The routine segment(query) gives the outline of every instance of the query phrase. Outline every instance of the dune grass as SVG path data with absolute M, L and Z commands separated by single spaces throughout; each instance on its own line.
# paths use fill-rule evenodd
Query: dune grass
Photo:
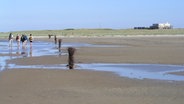
M 111 29 L 66 29 L 64 30 L 40 30 L 34 31 L 36 30 L 30 31 L 19 31 L 11 32 L 15 35 L 14 36 L 18 34 L 27 34 L 25 35 L 33 34 L 33 36 L 48 36 L 49 34 L 54 35 L 68 37 L 74 37 L 89 36 L 93 37 L 104 36 L 123 36 L 140 35 L 184 35 L 184 29 L 163 29 L 157 30 L 159 29 L 153 30 L 142 30 L 126 29 L 117 29 L 119 30 Z M 10 32 L 0 32 L 0 38 L 7 38 Z

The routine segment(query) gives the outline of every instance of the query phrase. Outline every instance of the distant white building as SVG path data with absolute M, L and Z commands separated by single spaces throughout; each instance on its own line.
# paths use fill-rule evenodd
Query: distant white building
M 153 24 L 151 27 L 150 25 L 150 29 L 172 29 L 173 28 L 172 25 L 167 22 L 168 23 L 159 23 Z

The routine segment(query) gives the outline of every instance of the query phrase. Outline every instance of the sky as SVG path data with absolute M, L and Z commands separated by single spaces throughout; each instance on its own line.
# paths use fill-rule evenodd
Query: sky
M 184 12 L 181 10 L 184 10 L 184 0 L 0 0 L 0 32 L 18 31 L 25 30 L 54 30 L 72 28 L 76 29 L 87 28 L 105 28 L 120 29 L 124 29 L 136 27 L 140 26 L 143 27 L 147 27 L 155 23 L 164 23 L 168 22 L 172 24 L 174 28 L 184 28 Z

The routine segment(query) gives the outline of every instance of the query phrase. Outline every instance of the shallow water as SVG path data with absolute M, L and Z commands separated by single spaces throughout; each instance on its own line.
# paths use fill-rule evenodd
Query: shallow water
M 14 55 L 12 54 L 22 55 L 24 57 L 42 56 L 49 55 L 56 55 L 60 54 L 60 53 L 57 47 L 59 46 L 57 45 L 56 45 L 52 42 L 36 41 L 32 43 L 34 44 L 30 45 L 28 41 L 27 46 L 26 48 L 21 47 L 23 46 L 21 45 L 18 47 L 16 42 L 14 40 L 13 45 L 12 47 L 9 47 L 8 41 L 2 40 L 0 42 L 0 53 L 3 54 L 7 54 Z M 74 48 L 87 47 L 122 47 L 124 46 L 116 45 L 100 45 L 84 43 L 62 43 L 61 48 L 74 47 Z M 67 54 L 62 52 L 63 55 L 65 55 Z
M 121 76 L 130 78 L 143 79 L 151 79 L 166 80 L 183 81 L 184 81 L 184 76 L 181 76 L 169 74 L 171 72 L 173 72 L 184 71 L 184 66 L 180 65 L 173 65 L 155 64 L 114 64 L 100 63 L 97 63 L 93 64 L 83 64 L 79 65 L 81 68 L 86 69 L 86 68 L 99 71 L 108 71 L 113 72 Z
M 162 80 L 179 81 L 184 81 L 184 76 L 181 76 L 169 74 L 171 72 L 173 72 L 184 71 L 184 66 L 178 65 L 171 65 L 153 64 L 125 64 L 101 63 L 92 63 L 90 64 L 76 64 L 77 67 L 74 69 L 83 70 L 88 70 L 103 71 L 107 71 L 112 72 L 124 77 L 140 79 L 155 79 Z M 10 64 L 6 66 L 10 69 L 17 68 L 31 68 L 40 69 L 38 68 L 47 69 L 57 69 L 66 70 L 68 69 L 65 64 L 47 65 L 29 65 L 25 66 L 21 65 Z
M 168 73 L 173 72 L 184 71 L 184 66 L 180 65 L 172 65 L 152 64 L 124 64 L 104 63 L 93 63 L 89 64 L 76 64 L 77 67 L 75 69 L 83 70 L 88 69 L 86 70 L 105 71 L 113 72 L 121 76 L 130 78 L 143 79 L 150 79 L 167 80 L 180 81 L 184 81 L 184 76 L 173 75 Z M 0 71 L 7 69 L 22 68 L 30 68 L 34 69 L 38 68 L 47 69 L 59 69 L 66 70 L 68 69 L 65 64 L 47 65 L 25 65 L 27 66 L 22 65 L 8 64 L 5 62 L 8 60 L 25 57 L 43 56 L 48 55 L 67 55 L 67 53 L 62 52 L 60 53 L 56 47 L 57 47 L 54 43 L 50 42 L 37 41 L 32 44 L 32 46 L 28 45 L 30 44 L 28 42 L 27 48 L 17 47 L 16 43 L 14 41 L 14 45 L 11 47 L 8 46 L 8 42 L 6 41 L 1 41 L 0 44 L 0 53 L 3 54 L 10 54 L 6 56 L 1 56 L 0 61 Z M 63 42 L 62 47 L 71 47 L 71 46 L 76 48 L 85 47 L 119 47 L 115 45 L 96 45 L 84 43 L 64 43 Z M 13 55 L 16 54 L 18 55 Z
M 6 41 L 1 41 L 0 44 L 0 53 L 2 54 L 19 55 L 25 57 L 40 56 L 49 55 L 53 55 L 58 53 L 58 51 L 56 47 L 57 46 L 52 45 L 54 44 L 49 42 L 44 42 L 38 41 L 34 42 L 31 46 L 29 42 L 27 43 L 26 47 L 22 47 L 22 45 L 18 46 L 17 45 L 15 41 L 13 44 L 13 46 L 9 47 L 8 42 Z M 53 49 L 54 48 L 56 49 Z

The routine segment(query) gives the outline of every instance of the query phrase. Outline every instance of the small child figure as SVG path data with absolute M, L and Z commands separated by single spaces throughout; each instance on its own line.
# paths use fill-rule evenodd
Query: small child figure
M 30 45 L 32 45 L 33 39 L 32 33 L 31 35 L 30 33 L 29 42 L 30 40 Z
M 20 46 L 20 38 L 19 34 L 17 34 L 16 39 L 18 47 Z

